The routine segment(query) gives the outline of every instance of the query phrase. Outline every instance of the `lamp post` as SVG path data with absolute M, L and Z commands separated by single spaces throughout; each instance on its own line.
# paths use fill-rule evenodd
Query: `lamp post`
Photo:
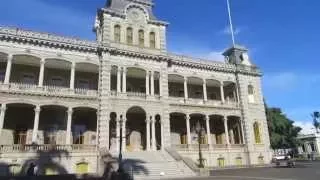
M 204 168 L 202 153 L 201 148 L 201 138 L 203 134 L 204 130 L 203 132 L 203 126 L 202 128 L 199 120 L 196 124 L 196 125 L 195 129 L 198 136 L 199 153 L 199 168 Z

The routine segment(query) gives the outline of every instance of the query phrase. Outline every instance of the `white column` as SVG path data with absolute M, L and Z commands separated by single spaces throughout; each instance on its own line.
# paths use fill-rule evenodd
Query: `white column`
M 224 87 L 223 82 L 221 82 L 220 86 L 221 100 L 223 104 L 225 102 L 224 93 Z
M 230 143 L 229 138 L 228 125 L 227 121 L 228 123 L 228 121 L 226 116 L 225 115 L 223 120 L 224 120 L 225 135 L 226 137 L 226 144 L 229 145 Z
M 0 139 L 1 137 L 1 133 L 4 125 L 4 121 L 6 109 L 6 104 L 1 104 L 0 113 Z
M 239 91 L 238 87 L 239 88 L 238 84 L 234 85 L 236 86 L 236 94 L 237 102 L 239 105 L 240 102 Z
M 154 71 L 151 71 L 151 96 L 154 96 Z
M 162 97 L 162 79 L 161 75 L 162 75 L 160 71 L 159 74 L 159 96 Z
M 161 130 L 160 128 L 161 132 L 161 150 L 165 149 L 164 148 L 164 121 L 162 120 L 160 120 L 160 126 Z
M 126 119 L 123 115 L 122 120 L 122 151 L 125 152 L 126 150 Z
M 184 77 L 184 96 L 187 101 L 188 97 L 188 89 L 187 82 L 188 78 L 186 77 Z
M 39 87 L 43 87 L 44 73 L 45 63 L 45 59 L 41 59 L 40 64 L 39 80 L 38 85 Z
M 147 71 L 146 74 L 146 95 L 149 95 L 150 92 L 149 87 L 150 80 L 149 79 L 150 74 L 149 73 L 151 72 Z
M 71 66 L 71 70 L 70 83 L 70 89 L 74 89 L 75 83 L 75 66 L 76 66 L 74 62 L 73 62 Z
M 7 58 L 7 63 L 5 77 L 4 84 L 9 84 L 10 80 L 11 71 L 12 63 L 12 61 L 13 57 L 10 53 Z
M 72 119 L 73 109 L 70 107 L 69 106 L 67 113 L 67 125 L 66 140 L 66 144 L 68 145 L 72 144 L 71 139 L 71 135 Z
M 156 123 L 155 117 L 152 116 L 151 119 L 151 121 L 152 125 L 151 123 L 152 131 L 151 129 L 152 133 L 152 150 L 155 151 L 156 151 L 156 139 L 155 134 L 156 136 L 155 129 L 155 121 Z
M 118 65 L 117 72 L 117 93 L 120 93 L 121 91 L 121 69 Z
M 126 93 L 126 77 L 127 71 L 126 67 L 123 67 L 122 80 L 122 92 L 125 93 Z
M 186 117 L 186 121 L 187 135 L 187 144 L 191 144 L 191 140 L 190 125 L 190 115 L 187 114 Z
M 204 101 L 207 101 L 207 88 L 206 85 L 207 87 L 206 83 L 206 79 L 204 79 L 203 82 L 203 91 Z
M 146 121 L 146 150 L 149 151 L 150 149 L 150 119 L 149 118 L 151 117 L 147 116 Z
M 119 147 L 120 148 L 119 144 L 120 136 L 120 124 L 119 120 L 120 122 L 120 118 L 119 116 L 117 120 L 116 118 L 116 149 L 118 153 L 120 151 Z
M 234 133 L 233 129 L 230 129 L 229 133 L 230 135 L 231 140 L 231 144 L 235 144 Z
M 32 137 L 32 143 L 37 143 L 38 130 L 39 122 L 40 113 L 41 109 L 40 106 L 36 106 L 35 110 L 34 108 L 35 113 L 34 120 L 33 132 Z
M 210 124 L 210 117 L 207 115 L 205 116 L 206 120 L 205 118 L 206 122 L 206 126 L 207 134 L 207 139 L 209 146 L 210 147 L 212 143 L 211 137 Z

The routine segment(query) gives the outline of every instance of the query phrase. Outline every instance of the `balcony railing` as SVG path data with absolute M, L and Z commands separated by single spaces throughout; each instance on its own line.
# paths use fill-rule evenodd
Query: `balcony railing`
M 212 149 L 229 149 L 227 148 L 234 149 L 241 149 L 245 147 L 245 145 L 243 144 L 229 144 L 231 145 L 223 144 L 211 144 L 213 145 L 205 144 L 200 144 L 201 150 L 209 150 L 211 146 Z M 173 147 L 173 148 L 179 151 L 199 151 L 199 144 L 176 144 L 171 146 Z
M 76 97 L 95 98 L 99 95 L 97 90 L 83 89 L 78 88 L 74 89 L 71 89 L 67 87 L 62 87 L 50 85 L 45 86 L 41 87 L 35 84 L 19 83 L 11 83 L 7 85 L 5 84 L 1 84 L 0 82 L 0 90 L 3 91 L 8 91 L 12 93 L 18 93 L 25 94 L 23 93 L 32 94 L 37 94 L 47 96 L 61 96 Z
M 235 107 L 239 107 L 239 106 L 238 102 L 234 101 L 225 101 L 223 104 L 222 101 L 216 100 L 209 100 L 205 101 L 202 99 L 195 99 L 189 98 L 186 100 L 185 101 L 184 97 L 179 97 L 169 96 L 169 99 L 170 103 L 175 104 L 183 104 L 200 105 L 216 106 L 219 107 L 229 107 L 233 108 Z
M 83 151 L 92 152 L 96 150 L 96 145 L 22 145 L 16 144 L 14 145 L 0 145 L 0 152 L 3 153 L 9 153 L 28 152 L 40 152 L 59 151 L 65 151 L 72 152 Z

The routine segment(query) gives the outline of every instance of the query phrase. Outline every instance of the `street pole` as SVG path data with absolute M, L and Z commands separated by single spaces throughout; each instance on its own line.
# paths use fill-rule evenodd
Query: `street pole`
M 119 153 L 119 163 L 118 161 L 119 165 L 118 172 L 121 173 L 123 172 L 122 161 L 122 137 L 123 139 L 122 135 L 123 137 L 122 130 L 123 121 L 121 117 L 120 122 L 120 140 L 119 138 L 120 143 L 118 144 L 120 144 Z

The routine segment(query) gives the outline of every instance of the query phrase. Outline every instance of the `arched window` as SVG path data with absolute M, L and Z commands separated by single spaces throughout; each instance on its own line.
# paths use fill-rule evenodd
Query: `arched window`
M 121 29 L 120 25 L 115 25 L 114 28 L 114 41 L 119 43 L 121 38 Z
M 222 168 L 225 167 L 225 159 L 222 157 L 221 157 L 217 159 L 218 163 L 217 161 L 218 164 L 218 167 Z
M 127 44 L 128 44 L 132 45 L 133 43 L 133 29 L 130 27 L 127 28 L 126 36 L 127 40 Z
M 261 137 L 259 123 L 257 122 L 255 122 L 253 126 L 254 130 L 255 142 L 257 144 L 261 144 Z
M 249 103 L 254 103 L 255 102 L 254 93 L 254 87 L 252 85 L 248 85 L 248 99 Z
M 88 172 L 88 165 L 89 167 L 88 163 L 78 163 L 76 166 L 76 173 L 79 174 L 87 174 Z
M 150 42 L 150 48 L 151 48 L 155 49 L 156 47 L 156 40 L 155 33 L 154 32 L 150 32 L 149 36 Z
M 139 30 L 138 34 L 139 38 L 139 45 L 140 47 L 144 47 L 144 31 L 143 30 Z

